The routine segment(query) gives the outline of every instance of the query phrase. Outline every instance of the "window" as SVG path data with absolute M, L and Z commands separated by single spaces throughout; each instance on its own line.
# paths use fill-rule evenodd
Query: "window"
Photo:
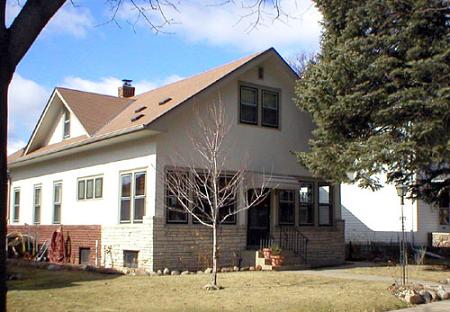
M 313 183 L 301 183 L 299 193 L 299 225 L 314 225 L 314 204 L 313 187 Z
M 235 215 L 236 207 L 236 193 L 231 194 L 235 187 L 226 187 L 235 181 L 231 181 L 232 176 L 224 176 L 219 178 L 219 190 L 221 191 L 219 194 L 220 198 L 227 198 L 227 199 L 220 209 L 219 212 L 219 221 L 223 220 L 227 215 L 227 218 L 221 224 L 236 224 L 236 213 Z
M 35 186 L 34 189 L 34 196 L 33 203 L 34 207 L 33 216 L 33 220 L 34 224 L 38 224 L 40 223 L 41 207 L 41 194 L 42 194 L 41 190 L 41 186 Z
M 97 178 L 91 177 L 93 178 L 86 178 L 78 179 L 78 187 L 77 196 L 78 200 L 80 200 L 97 199 L 102 198 L 103 190 L 103 177 L 95 177 Z
M 295 217 L 294 213 L 295 209 L 295 192 L 292 190 L 279 190 L 278 194 L 279 212 L 279 224 L 282 225 L 293 225 L 295 222 Z
M 279 96 L 277 92 L 270 91 L 266 90 L 262 90 L 262 116 L 261 125 L 269 127 L 278 128 L 279 122 L 278 123 L 279 113 Z
M 79 264 L 86 265 L 88 265 L 90 262 L 90 248 L 86 247 L 80 247 L 79 250 Z
M 169 190 L 166 183 L 166 188 L 165 192 L 166 198 L 165 200 L 166 204 L 166 217 L 167 223 L 188 223 L 188 214 L 183 207 L 182 203 L 178 199 L 176 195 Z M 189 179 L 189 174 L 186 172 L 177 172 L 169 169 L 166 173 L 166 180 L 172 181 L 174 179 Z
M 253 124 L 258 125 L 258 89 L 250 87 L 242 86 L 240 88 L 240 122 L 243 123 Z
M 145 214 L 145 200 L 146 196 L 145 193 L 146 173 L 142 171 L 136 172 L 122 174 L 120 179 L 121 183 L 120 204 L 120 222 L 127 223 L 132 221 L 135 223 L 141 223 Z
M 450 192 L 448 192 L 444 194 L 439 198 L 438 206 L 439 204 L 439 224 L 442 225 L 450 225 Z
M 320 184 L 318 185 L 319 209 L 319 225 L 331 225 L 332 223 L 333 216 L 332 201 L 332 187 L 328 185 L 324 184 Z
M 14 198 L 13 207 L 13 222 L 19 222 L 20 204 L 20 189 L 14 189 L 14 195 L 13 200 Z
M 53 224 L 60 224 L 61 222 L 61 216 L 62 196 L 62 183 L 60 182 L 55 182 L 54 184 L 54 188 L 53 215 Z
M 66 108 L 64 111 L 64 115 L 63 132 L 63 139 L 69 138 L 70 136 L 70 113 Z
M 140 252 L 136 251 L 124 250 L 123 253 L 123 265 L 124 267 L 133 268 L 138 268 L 138 253 Z
M 203 221 L 210 224 L 211 207 L 207 198 L 200 198 L 193 193 L 193 200 L 194 206 L 193 210 L 194 214 L 198 217 Z M 199 176 L 194 178 L 197 186 L 195 187 L 203 194 L 210 194 L 210 186 L 211 184 L 208 176 L 199 174 Z M 193 217 L 193 223 L 196 224 L 200 223 L 197 218 Z

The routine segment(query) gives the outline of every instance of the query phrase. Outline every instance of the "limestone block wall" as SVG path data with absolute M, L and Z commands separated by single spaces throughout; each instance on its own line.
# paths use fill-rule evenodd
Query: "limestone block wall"
M 166 268 L 184 270 L 186 269 L 191 270 L 204 269 L 211 266 L 212 238 L 212 230 L 202 225 L 192 224 L 166 224 L 165 219 L 154 217 L 153 248 L 153 269 L 156 270 Z M 242 251 L 246 249 L 246 226 L 238 225 L 222 225 L 219 230 L 218 236 L 219 252 L 219 266 L 231 266 L 238 265 Z
M 143 224 L 129 224 L 107 225 L 102 225 L 102 240 L 103 248 L 102 253 L 103 257 L 103 261 L 102 265 L 106 267 L 123 267 L 124 261 L 124 250 L 138 251 L 138 267 L 141 268 L 153 269 L 153 225 L 145 219 Z

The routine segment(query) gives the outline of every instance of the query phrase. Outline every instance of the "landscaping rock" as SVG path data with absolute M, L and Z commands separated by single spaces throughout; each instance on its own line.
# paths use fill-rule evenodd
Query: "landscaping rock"
M 212 268 L 208 268 L 203 272 L 206 274 L 211 274 L 212 272 Z
M 249 271 L 249 267 L 243 267 L 239 269 L 241 270 L 239 271 Z
M 195 273 L 199 274 L 203 274 L 204 272 L 200 270 L 199 270 Z
M 186 271 L 181 272 L 181 275 L 189 275 L 189 271 L 186 270 Z
M 171 275 L 180 275 L 180 272 L 176 270 L 175 270 L 171 272 Z
M 442 280 L 440 280 L 439 283 L 442 284 L 448 284 L 448 280 L 446 279 Z
M 428 290 L 428 291 L 430 294 L 432 298 L 432 302 L 437 301 L 441 300 L 440 299 L 438 296 L 436 291 L 432 290 Z
M 255 267 L 251 266 L 249 267 L 249 271 L 255 271 Z
M 46 268 L 50 271 L 60 271 L 61 269 L 61 267 L 59 265 L 51 264 Z
M 147 275 L 146 269 L 142 268 L 139 268 L 135 270 L 135 274 L 141 276 Z
M 157 270 L 156 274 L 159 276 L 163 275 L 163 272 L 161 270 Z
M 165 275 L 170 275 L 170 270 L 168 268 L 164 268 L 163 273 Z
M 440 300 L 448 300 L 450 298 L 450 294 L 444 289 L 443 288 L 439 288 L 437 291 L 437 296 L 438 296 Z
M 419 294 L 407 294 L 405 297 L 405 301 L 412 304 L 423 304 L 425 303 L 425 299 Z
M 233 270 L 234 272 L 238 272 L 239 271 L 239 267 L 235 266 L 234 265 Z
M 257 265 L 255 269 L 257 270 L 255 271 L 261 271 L 262 270 L 262 266 L 261 265 Z
M 425 303 L 431 303 L 433 300 L 432 296 L 429 291 L 425 290 L 420 291 L 419 293 L 425 301 Z

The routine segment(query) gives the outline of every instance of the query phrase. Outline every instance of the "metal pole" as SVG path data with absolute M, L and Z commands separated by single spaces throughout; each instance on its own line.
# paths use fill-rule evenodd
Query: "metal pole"
M 402 276 L 402 284 L 405 285 L 406 283 L 406 259 L 405 240 L 405 228 L 404 219 L 405 221 L 404 214 L 404 196 L 401 196 L 401 212 L 402 232 L 401 251 L 401 256 Z

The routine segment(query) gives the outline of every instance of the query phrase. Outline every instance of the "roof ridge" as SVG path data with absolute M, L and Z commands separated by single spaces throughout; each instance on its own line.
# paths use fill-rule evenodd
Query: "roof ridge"
M 165 88 L 165 87 L 172 86 L 193 78 L 222 68 L 231 65 L 231 64 L 240 62 L 244 59 L 248 58 L 251 59 L 259 55 L 264 53 L 269 50 L 274 49 L 272 48 L 268 48 L 270 49 L 263 50 L 234 60 L 208 69 L 179 80 L 158 87 L 144 92 L 137 95 L 133 98 L 138 98 L 141 96 L 154 91 Z

